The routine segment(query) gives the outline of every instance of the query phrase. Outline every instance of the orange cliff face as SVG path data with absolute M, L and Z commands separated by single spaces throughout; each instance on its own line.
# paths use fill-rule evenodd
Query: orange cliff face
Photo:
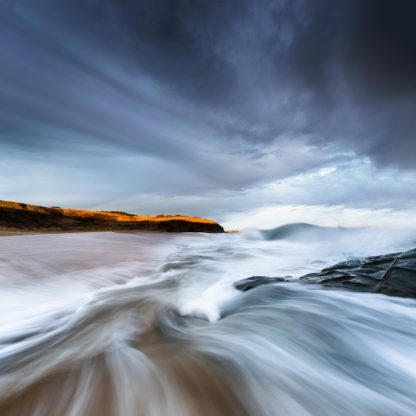
M 0 200 L 0 230 L 27 230 L 36 231 L 61 230 L 65 231 L 126 230 L 145 230 L 179 232 L 193 231 L 198 232 L 225 232 L 219 224 L 212 220 L 204 218 L 173 215 L 141 216 L 118 211 L 104 211 L 82 210 L 67 208 L 38 206 L 16 202 Z

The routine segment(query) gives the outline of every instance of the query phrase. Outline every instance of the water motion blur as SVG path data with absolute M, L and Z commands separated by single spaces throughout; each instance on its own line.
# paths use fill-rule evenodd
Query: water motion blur
M 320 415 L 413 416 L 416 412 L 416 305 L 414 300 L 371 293 L 360 293 L 300 283 L 297 278 L 344 260 L 407 250 L 414 247 L 413 233 L 401 230 L 363 229 L 320 229 L 295 225 L 284 228 L 284 233 L 245 232 L 228 234 L 100 233 L 79 233 L 0 237 L 0 414 L 6 416 L 24 415 L 185 416 L 245 415 L 312 416 Z M 234 283 L 251 275 L 289 276 L 286 282 L 259 287 L 244 293 L 235 289 Z M 299 238 L 305 231 L 308 238 Z

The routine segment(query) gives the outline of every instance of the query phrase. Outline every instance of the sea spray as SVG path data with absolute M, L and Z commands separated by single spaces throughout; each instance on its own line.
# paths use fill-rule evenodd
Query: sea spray
M 361 256 L 411 248 L 412 242 L 408 235 L 390 233 L 390 238 L 374 240 L 375 230 L 354 230 L 350 236 L 327 241 L 292 241 L 288 239 L 255 242 L 240 235 L 209 235 L 121 234 L 109 233 L 49 236 L 11 237 L 0 239 L 0 246 L 7 248 L 8 261 L 2 260 L 2 297 L 10 300 L 4 308 L 0 330 L 0 415 L 152 416 L 279 415 L 287 416 L 382 415 L 413 416 L 416 412 L 414 389 L 416 385 L 416 306 L 413 300 L 335 290 L 329 291 L 296 283 L 297 276 L 351 256 Z M 292 275 L 294 281 L 258 288 L 244 294 L 233 288 L 233 281 L 258 273 L 272 275 Z M 15 309 L 11 298 L 14 293 L 21 303 Z M 357 233 L 361 233 L 360 244 L 353 244 Z M 363 243 L 373 239 L 373 250 Z

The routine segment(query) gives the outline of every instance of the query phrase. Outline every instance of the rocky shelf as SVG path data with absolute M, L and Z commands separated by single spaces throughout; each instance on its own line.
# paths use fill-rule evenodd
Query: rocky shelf
M 342 262 L 330 267 L 324 269 L 317 273 L 312 273 L 304 276 L 298 279 L 294 279 L 279 277 L 253 276 L 239 281 L 235 283 L 235 287 L 241 291 L 245 291 L 253 289 L 259 286 L 287 281 L 296 281 L 300 282 L 320 284 L 326 287 L 335 288 L 342 288 L 355 291 L 381 293 L 393 296 L 407 297 L 416 298 L 416 249 L 404 252 L 370 257 Z

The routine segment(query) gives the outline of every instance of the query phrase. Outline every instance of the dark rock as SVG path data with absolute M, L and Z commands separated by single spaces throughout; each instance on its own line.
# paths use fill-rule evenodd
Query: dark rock
M 416 249 L 400 254 L 386 271 L 377 289 L 378 292 L 394 296 L 411 297 L 416 298 Z
M 239 281 L 234 284 L 234 287 L 239 290 L 244 292 L 252 289 L 259 286 L 272 283 L 282 282 L 286 281 L 286 279 L 281 277 L 273 277 L 257 276 L 253 276 Z
M 401 253 L 395 253 L 342 262 L 322 270 L 318 273 L 312 273 L 301 277 L 298 281 L 306 283 L 316 283 L 333 288 L 342 288 L 355 291 L 381 293 L 393 296 L 408 297 L 416 298 L 416 249 Z M 242 291 L 246 291 L 262 285 L 288 280 L 282 278 L 278 278 L 258 276 L 254 276 L 235 283 L 235 287 Z
M 324 269 L 317 273 L 311 273 L 300 278 L 300 280 L 310 283 L 319 283 L 327 286 L 340 287 L 345 287 L 352 290 L 367 291 L 375 291 L 385 275 L 386 271 L 401 253 L 387 254 L 389 255 L 376 256 L 342 262 L 330 267 Z

